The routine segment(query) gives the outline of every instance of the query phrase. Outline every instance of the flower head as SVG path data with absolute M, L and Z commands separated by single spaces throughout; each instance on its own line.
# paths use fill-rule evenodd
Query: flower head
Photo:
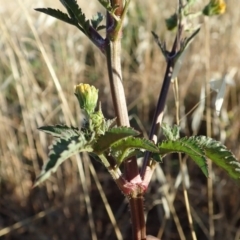
M 75 94 L 79 102 L 80 106 L 81 109 L 86 111 L 89 114 L 93 113 L 96 107 L 98 99 L 98 90 L 93 86 L 88 85 L 90 84 L 86 84 L 80 83 L 80 84 L 75 86 Z
M 205 7 L 203 10 L 203 14 L 207 16 L 217 15 L 222 14 L 225 12 L 226 8 L 226 4 L 224 0 L 210 0 L 210 2 Z

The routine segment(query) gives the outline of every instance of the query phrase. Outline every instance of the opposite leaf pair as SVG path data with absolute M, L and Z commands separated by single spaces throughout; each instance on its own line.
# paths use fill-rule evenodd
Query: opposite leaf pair
M 201 169 L 206 177 L 208 175 L 207 162 L 207 158 L 211 160 L 216 164 L 226 170 L 233 179 L 240 179 L 240 164 L 233 155 L 225 146 L 213 139 L 205 136 L 196 136 L 179 138 L 179 127 L 174 125 L 173 129 L 166 125 L 162 126 L 166 140 L 160 142 L 155 145 L 152 141 L 137 136 L 141 133 L 129 127 L 112 127 L 114 120 L 106 120 L 100 110 L 96 111 L 95 108 L 97 104 L 98 92 L 94 87 L 87 84 L 80 84 L 75 89 L 75 94 L 79 100 L 80 108 L 85 111 L 86 115 L 85 124 L 80 129 L 63 125 L 47 126 L 38 129 L 50 134 L 57 139 L 53 143 L 50 148 L 49 157 L 34 185 L 35 186 L 47 179 L 53 171 L 54 173 L 60 164 L 70 157 L 83 151 L 99 156 L 103 163 L 108 169 L 110 165 L 116 169 L 127 159 L 132 156 L 143 157 L 143 152 L 147 151 L 152 153 L 151 157 L 155 162 L 160 162 L 165 155 L 176 152 L 187 154 Z M 107 162 L 110 156 L 114 163 Z

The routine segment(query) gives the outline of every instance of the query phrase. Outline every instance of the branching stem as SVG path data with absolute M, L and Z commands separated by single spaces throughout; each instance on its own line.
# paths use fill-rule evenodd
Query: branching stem
M 167 61 L 167 65 L 164 77 L 162 88 L 159 97 L 152 124 L 151 130 L 149 135 L 149 139 L 154 141 L 156 144 L 157 140 L 157 136 L 155 135 L 158 129 L 161 125 L 163 117 L 163 114 L 170 85 L 175 61 L 175 57 L 179 46 L 182 33 L 182 26 L 180 25 L 174 42 L 172 48 L 171 52 L 168 56 Z M 147 152 L 144 157 L 143 165 L 141 171 L 141 176 L 143 180 L 145 186 L 147 186 L 151 178 L 149 175 L 152 175 L 154 167 L 149 169 L 150 155 L 150 154 L 151 153 Z M 146 176 L 146 169 L 148 173 Z

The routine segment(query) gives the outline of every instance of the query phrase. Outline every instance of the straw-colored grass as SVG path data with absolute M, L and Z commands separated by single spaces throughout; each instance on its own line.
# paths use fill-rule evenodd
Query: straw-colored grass
M 104 56 L 75 28 L 33 10 L 38 7 L 56 7 L 63 9 L 57 1 L 46 1 L 15 0 L 0 3 L 0 173 L 0 239 L 36 240 L 49 239 L 53 240 L 62 239 L 130 239 L 130 227 L 129 214 L 126 202 L 106 171 L 100 164 L 84 155 L 66 161 L 51 178 L 39 187 L 31 189 L 33 182 L 47 158 L 48 149 L 51 139 L 36 128 L 48 124 L 65 123 L 77 126 L 81 118 L 77 102 L 73 94 L 73 86 L 81 82 L 87 82 L 99 88 L 103 111 L 106 116 L 114 117 Z M 215 115 L 213 106 L 214 93 L 208 93 L 206 100 L 209 104 L 208 110 L 203 112 L 201 125 L 198 134 L 207 134 L 223 142 L 240 160 L 240 107 L 240 77 L 238 69 L 240 65 L 239 29 L 240 18 L 237 0 L 227 0 L 227 11 L 225 15 L 209 19 L 201 19 L 202 29 L 190 47 L 179 75 L 180 107 L 180 116 L 183 135 L 191 134 L 192 110 L 200 101 L 201 87 L 216 74 L 223 76 L 236 67 L 237 71 L 234 77 L 235 87 L 227 86 L 221 117 Z M 173 35 L 165 30 L 164 21 L 174 10 L 174 5 L 168 1 L 136 1 L 132 0 L 123 35 L 123 48 L 122 52 L 124 81 L 130 113 L 137 114 L 147 132 L 149 128 L 152 114 L 163 77 L 165 65 L 164 59 L 151 34 L 152 29 L 171 47 Z M 198 239 L 240 239 L 240 188 L 222 171 L 214 166 L 210 181 L 206 179 L 197 167 L 188 160 L 189 181 L 187 185 L 194 225 Z M 146 197 L 147 225 L 148 233 L 166 239 L 191 239 L 186 215 L 181 184 L 176 181 L 179 171 L 179 163 L 176 155 L 162 163 L 163 172 L 158 168 Z M 170 123 L 176 122 L 174 92 L 170 90 L 165 118 Z M 99 5 L 92 1 L 78 1 L 88 18 L 99 10 Z M 210 202 L 214 202 L 212 212 L 207 210 Z

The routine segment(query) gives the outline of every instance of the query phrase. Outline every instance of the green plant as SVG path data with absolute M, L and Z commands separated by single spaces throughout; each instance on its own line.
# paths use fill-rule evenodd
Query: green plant
M 87 84 L 80 84 L 75 87 L 75 94 L 79 102 L 84 118 L 80 128 L 70 127 L 62 125 L 40 127 L 39 129 L 52 135 L 56 140 L 51 147 L 49 158 L 35 182 L 35 186 L 47 179 L 52 172 L 56 171 L 58 166 L 69 157 L 80 152 L 87 152 L 100 161 L 107 169 L 122 192 L 128 199 L 130 208 L 133 233 L 133 239 L 151 239 L 146 234 L 146 230 L 143 207 L 143 199 L 155 168 L 165 155 L 175 152 L 187 154 L 201 169 L 204 175 L 208 176 L 207 158 L 211 159 L 216 164 L 227 171 L 231 177 L 237 180 L 240 178 L 240 164 L 229 150 L 219 142 L 205 136 L 196 136 L 180 138 L 178 125 L 172 127 L 162 124 L 163 112 L 171 80 L 176 77 L 185 51 L 191 42 L 198 33 L 200 28 L 190 28 L 189 21 L 203 13 L 208 16 L 222 13 L 226 10 L 224 1 L 211 1 L 201 12 L 193 14 L 189 10 L 195 1 L 179 1 L 178 11 L 166 20 L 166 25 L 169 30 L 176 30 L 176 34 L 172 49 L 168 51 L 165 43 L 160 42 L 157 35 L 153 32 L 153 36 L 165 58 L 167 65 L 162 87 L 154 116 L 151 130 L 148 139 L 137 136 L 141 134 L 130 127 L 123 85 L 121 69 L 121 40 L 123 23 L 130 1 L 112 0 L 113 1 L 98 0 L 107 11 L 106 18 L 106 26 L 100 25 L 103 19 L 103 15 L 99 13 L 91 20 L 87 20 L 76 0 L 60 0 L 69 14 L 53 9 L 36 9 L 77 27 L 81 31 L 95 44 L 106 57 L 108 68 L 108 72 L 116 119 L 106 120 L 102 113 L 100 104 L 97 110 L 98 90 L 94 87 Z M 162 142 L 157 139 L 156 132 L 160 126 L 166 139 Z M 143 157 L 143 162 L 140 172 L 137 163 L 137 158 Z M 106 28 L 106 38 L 102 37 L 98 32 Z M 188 219 L 191 227 L 191 219 Z M 193 232 L 192 237 L 196 238 Z

